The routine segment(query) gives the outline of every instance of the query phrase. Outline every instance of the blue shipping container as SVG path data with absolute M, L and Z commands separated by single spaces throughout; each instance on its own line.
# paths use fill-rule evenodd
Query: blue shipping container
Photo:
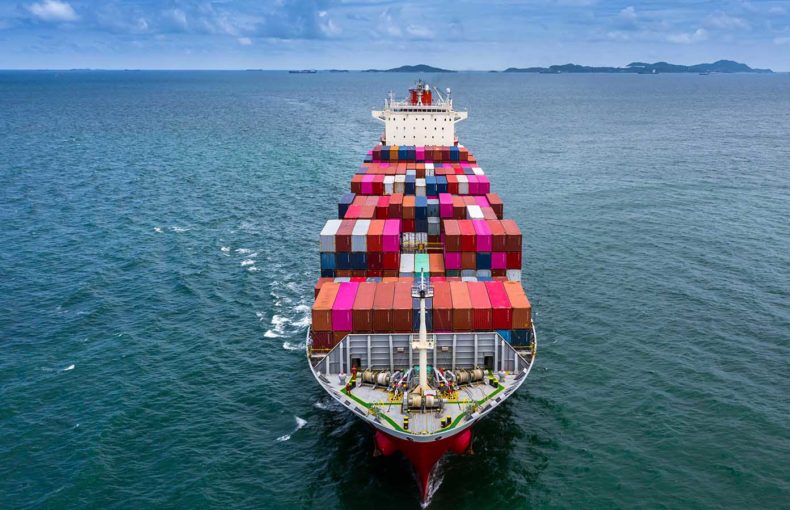
M 336 269 L 336 258 L 334 252 L 321 252 L 320 255 L 320 265 L 321 269 L 329 269 L 333 270 Z
M 446 176 L 436 176 L 437 186 L 437 194 L 440 193 L 447 193 L 448 191 L 448 186 Z
M 350 260 L 352 270 L 367 270 L 367 252 L 353 252 L 349 255 L 351 255 L 351 262 Z
M 335 257 L 336 269 L 341 270 L 352 270 L 351 257 L 351 253 L 347 252 L 336 252 Z
M 491 256 L 491 252 L 476 252 L 476 267 L 479 269 L 491 269 L 491 263 L 492 265 Z

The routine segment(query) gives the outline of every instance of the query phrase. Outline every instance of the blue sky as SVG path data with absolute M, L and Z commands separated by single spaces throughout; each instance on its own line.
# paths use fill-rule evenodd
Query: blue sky
M 142 68 L 149 69 L 340 68 L 356 69 L 393 67 L 401 64 L 423 63 L 457 69 L 498 69 L 573 62 L 590 65 L 623 65 L 636 60 L 691 64 L 724 58 L 790 72 L 790 1 L 662 1 L 652 2 L 583 0 L 485 1 L 444 1 L 402 2 L 353 0 L 335 1 L 75 0 L 0 0 L 0 68 Z

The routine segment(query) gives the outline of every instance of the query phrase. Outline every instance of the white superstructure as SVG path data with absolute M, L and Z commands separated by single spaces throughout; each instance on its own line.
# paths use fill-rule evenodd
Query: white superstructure
M 423 146 L 427 145 L 448 146 L 455 145 L 455 123 L 467 118 L 467 112 L 454 111 L 449 89 L 445 97 L 437 90 L 431 90 L 430 86 L 419 81 L 414 89 L 410 89 L 410 97 L 403 101 L 395 100 L 391 92 L 389 98 L 385 99 L 384 109 L 380 111 L 372 111 L 372 116 L 385 123 L 384 145 L 390 145 Z

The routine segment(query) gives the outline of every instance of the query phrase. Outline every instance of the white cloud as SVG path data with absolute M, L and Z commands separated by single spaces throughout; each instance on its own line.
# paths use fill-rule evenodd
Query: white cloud
M 43 21 L 50 22 L 63 22 L 76 21 L 79 17 L 69 3 L 56 0 L 45 0 L 39 3 L 34 3 L 27 7 L 30 13 L 37 18 Z
M 779 16 L 786 14 L 786 10 L 783 8 L 778 6 L 774 6 L 769 9 L 769 14 L 776 15 L 781 15 Z
M 249 46 L 253 44 L 253 41 L 248 37 L 241 37 L 237 39 L 238 43 L 243 46 Z
M 637 20 L 638 16 L 634 7 L 633 6 L 629 6 L 619 11 L 619 17 L 624 20 L 628 21 L 633 22 Z
M 783 45 L 790 44 L 790 37 L 777 37 L 773 39 L 774 44 L 779 45 Z
M 426 27 L 418 25 L 408 25 L 406 29 L 407 33 L 412 36 L 417 38 L 424 39 L 433 39 L 434 35 L 433 31 Z
M 711 27 L 724 30 L 744 29 L 747 30 L 751 28 L 748 22 L 742 18 L 731 16 L 723 12 L 719 11 L 707 17 L 706 24 Z
M 695 32 L 691 33 L 685 33 L 671 34 L 667 36 L 667 41 L 678 44 L 691 44 L 703 41 L 707 39 L 708 35 L 707 31 L 702 28 L 698 28 Z

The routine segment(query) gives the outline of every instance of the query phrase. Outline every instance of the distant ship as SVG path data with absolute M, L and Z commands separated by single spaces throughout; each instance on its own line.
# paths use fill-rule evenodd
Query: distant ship
M 400 452 L 412 463 L 417 475 L 422 503 L 431 499 L 433 467 L 448 450 L 463 455 L 471 449 L 472 425 L 495 410 L 523 384 L 535 361 L 537 342 L 530 304 L 521 283 L 522 235 L 514 220 L 505 220 L 502 199 L 490 190 L 490 182 L 470 151 L 458 143 L 454 128 L 468 113 L 454 110 L 449 88 L 444 95 L 419 81 L 405 100 L 396 100 L 391 92 L 381 111 L 372 111 L 373 117 L 386 125 L 380 144 L 370 151 L 351 182 L 351 190 L 338 203 L 338 218 L 327 221 L 320 235 L 321 277 L 316 285 L 311 327 L 307 331 L 307 357 L 314 377 L 327 393 L 374 429 L 376 454 L 389 455 Z
M 313 69 L 307 69 L 305 70 L 289 70 L 290 75 L 291 74 L 313 74 L 317 73 L 317 70 Z

